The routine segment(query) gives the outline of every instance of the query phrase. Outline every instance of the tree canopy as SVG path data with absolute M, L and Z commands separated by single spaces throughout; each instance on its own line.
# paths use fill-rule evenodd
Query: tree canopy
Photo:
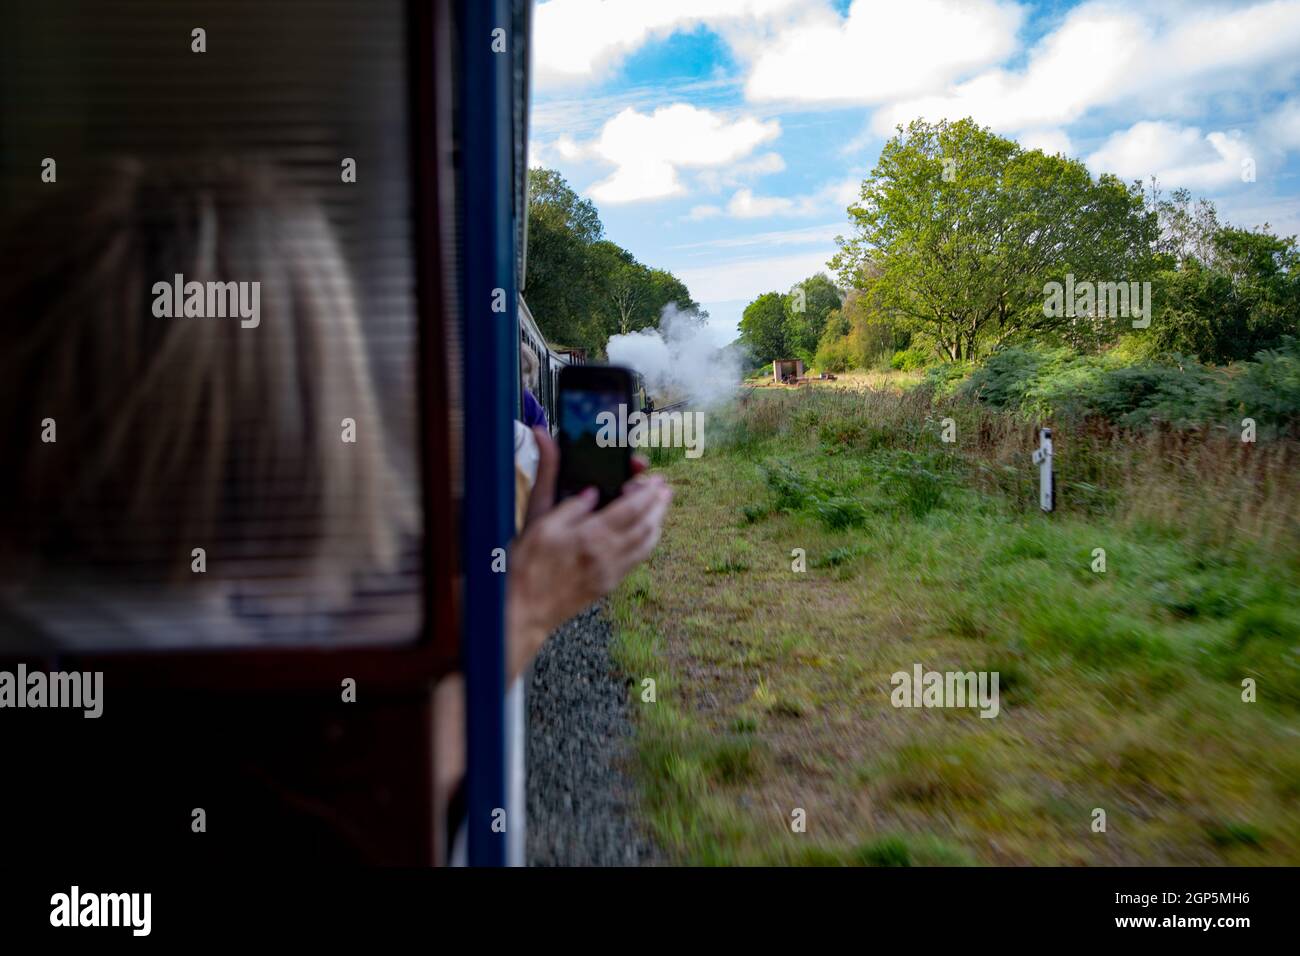
M 774 291 L 761 294 L 746 307 L 739 325 L 742 340 L 757 363 L 765 363 L 781 358 L 790 358 L 785 329 L 785 307 L 782 294 Z
M 701 319 L 705 316 L 683 283 L 668 271 L 643 265 L 627 250 L 606 238 L 595 205 L 577 195 L 556 170 L 530 169 L 527 270 L 525 296 L 543 334 L 554 343 L 585 348 L 595 354 L 602 353 L 610 336 L 656 327 L 666 306 L 670 304 Z
M 1044 315 L 1044 286 L 1069 274 L 1090 281 L 1127 281 L 1147 272 L 1157 225 L 1139 187 L 1106 175 L 1094 180 L 1081 162 L 1022 148 L 1016 143 L 966 119 L 933 123 L 916 120 L 887 142 L 858 199 L 848 210 L 853 234 L 836 239 L 840 248 L 830 264 L 846 287 L 862 289 L 874 284 L 883 308 L 954 361 L 976 357 L 999 344 L 1024 336 L 1050 337 L 1076 345 L 1090 344 L 1120 328 L 1120 317 L 1078 319 Z M 877 267 L 875 278 L 867 278 L 868 263 Z
M 1270 234 L 1231 228 L 1216 228 L 1200 252 L 1157 274 L 1155 284 L 1158 309 L 1148 333 L 1145 350 L 1151 353 L 1177 353 L 1196 356 L 1207 362 L 1220 363 L 1250 359 L 1262 350 L 1280 347 L 1287 336 L 1300 336 L 1300 259 L 1294 238 L 1281 239 Z
M 840 308 L 843 296 L 830 277 L 823 273 L 818 273 L 790 287 L 789 293 L 768 292 L 757 297 L 746 309 L 740 322 L 741 340 L 754 363 L 763 364 L 778 359 L 801 357 L 810 366 L 813 362 L 819 341 L 830 317 Z
M 812 364 L 817 347 L 831 313 L 840 308 L 843 297 L 831 278 L 824 273 L 817 273 L 792 287 L 784 298 L 786 344 L 792 354 L 803 359 L 808 366 Z

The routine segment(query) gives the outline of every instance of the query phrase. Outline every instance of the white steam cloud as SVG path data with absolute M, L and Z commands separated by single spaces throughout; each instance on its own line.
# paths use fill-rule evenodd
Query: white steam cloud
M 648 390 L 658 405 L 685 399 L 698 406 L 709 406 L 732 397 L 741 381 L 741 362 L 734 350 L 716 348 L 704 325 L 691 313 L 683 312 L 671 303 L 663 309 L 659 328 L 612 336 L 606 345 L 610 364 L 628 366 L 643 375 Z

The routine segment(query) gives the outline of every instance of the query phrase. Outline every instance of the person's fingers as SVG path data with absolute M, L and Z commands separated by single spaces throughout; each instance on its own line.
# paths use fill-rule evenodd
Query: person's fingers
M 634 523 L 616 534 L 614 546 L 617 550 L 630 552 L 639 550 L 643 542 L 648 539 L 657 539 L 672 496 L 670 488 L 662 487 L 656 493 Z
M 595 516 L 588 520 L 599 521 L 606 531 L 619 532 L 633 525 L 644 512 L 651 502 L 656 491 L 663 486 L 663 478 L 654 475 L 625 484 L 622 494 Z
M 594 510 L 599 500 L 599 493 L 595 487 L 588 487 L 578 494 L 565 499 L 541 517 L 548 522 L 561 527 L 573 525 L 582 520 L 586 515 Z
M 614 586 L 626 576 L 633 567 L 645 559 L 653 549 L 659 538 L 665 514 L 671 498 L 671 490 L 662 486 L 650 495 L 636 521 L 629 527 L 619 532 L 601 527 L 601 552 L 606 560 L 606 569 L 612 580 L 609 586 Z
M 612 565 L 612 571 L 616 584 L 621 581 L 638 565 L 647 559 L 656 547 L 660 538 L 662 525 L 657 524 L 645 529 L 639 529 L 635 536 L 627 536 L 621 541 Z
M 629 570 L 636 565 L 647 559 L 656 547 L 660 539 L 662 531 L 662 523 L 656 523 L 648 534 L 632 547 L 628 552 Z
M 554 506 L 556 485 L 559 466 L 559 451 L 547 429 L 541 426 L 534 426 L 532 430 L 536 438 L 539 454 L 539 459 L 536 480 L 529 498 L 525 521 L 525 525 L 531 523 Z

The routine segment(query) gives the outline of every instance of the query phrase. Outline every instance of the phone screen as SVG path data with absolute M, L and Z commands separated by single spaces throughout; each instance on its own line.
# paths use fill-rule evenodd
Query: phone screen
M 558 441 L 561 458 L 558 495 L 562 498 L 575 494 L 592 485 L 599 489 L 601 506 L 617 497 L 630 474 L 630 450 L 621 442 L 617 426 L 609 427 L 610 415 L 615 423 L 628 414 L 629 390 L 609 387 L 573 387 L 566 384 L 560 389 L 558 397 Z M 603 435 L 604 445 L 597 438 Z

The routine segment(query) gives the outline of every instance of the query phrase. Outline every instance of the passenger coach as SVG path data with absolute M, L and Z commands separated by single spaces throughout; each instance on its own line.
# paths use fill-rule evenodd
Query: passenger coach
M 8 269 L 27 268 L 38 237 L 79 256 L 103 224 L 68 206 L 39 220 L 51 236 L 14 235 L 23 218 L 61 196 L 74 196 L 104 164 L 127 157 L 139 196 L 167 195 L 150 171 L 196 163 L 274 170 L 285 186 L 317 203 L 331 238 L 311 237 L 284 254 L 307 257 L 285 282 L 306 282 L 335 267 L 324 259 L 336 247 L 346 269 L 359 329 L 317 345 L 352 362 L 373 393 L 374 427 L 357 426 L 361 453 L 378 455 L 413 490 L 415 522 L 395 570 L 370 581 L 351 609 L 292 616 L 264 592 L 240 593 L 239 629 L 210 621 L 199 608 L 120 608 L 20 571 L 0 579 L 0 670 L 103 673 L 102 716 L 17 710 L 0 715 L 0 746 L 11 769 L 0 799 L 10 859 L 35 850 L 72 861 L 446 863 L 453 853 L 447 803 L 461 800 L 447 786 L 465 749 L 463 802 L 469 864 L 522 863 L 522 702 L 505 705 L 503 640 L 504 575 L 494 573 L 489 555 L 513 534 L 512 420 L 521 414 L 520 345 L 541 358 L 540 399 L 550 407 L 561 354 L 551 351 L 524 305 L 504 317 L 491 308 L 495 295 L 519 302 L 525 265 L 529 4 L 526 0 L 246 0 L 139 0 L 129 3 L 31 1 L 6 6 L 0 42 L 0 190 Z M 91 360 L 127 361 L 129 336 L 91 327 L 104 349 L 76 358 L 80 400 L 57 414 L 57 443 L 42 443 L 42 389 L 61 373 L 47 334 L 61 293 L 86 277 L 84 270 L 23 294 L 22 308 L 0 316 L 24 393 L 5 411 L 8 491 L 21 497 L 6 511 L 0 536 L 55 542 L 47 505 L 22 497 L 19 474 L 42 455 L 66 454 L 68 486 L 103 498 L 115 487 L 113 467 L 93 477 L 91 449 L 122 421 L 161 421 L 177 407 L 124 408 L 102 391 Z M 229 529 L 218 527 L 193 549 L 210 579 L 221 571 Z M 463 673 L 467 704 L 463 721 L 438 703 L 443 680 Z M 151 564 L 127 567 L 145 597 L 162 591 Z M 103 561 L 73 548 L 81 583 L 100 579 Z M 122 522 L 130 546 L 166 530 Z M 157 468 L 186 447 L 181 437 L 159 447 Z M 504 833 L 485 824 L 504 808 L 511 823 Z M 202 234 L 202 214 L 186 242 L 228 241 Z M 169 493 L 223 496 L 230 490 L 195 487 Z M 122 437 L 129 450 L 148 438 L 146 429 Z M 296 344 L 298 363 L 317 355 L 305 341 Z M 145 466 L 132 449 L 120 474 Z M 275 640 L 248 640 L 248 628 L 275 634 Z M 189 379 L 207 381 L 199 355 Z M 275 532 L 277 546 L 293 549 L 294 537 Z

